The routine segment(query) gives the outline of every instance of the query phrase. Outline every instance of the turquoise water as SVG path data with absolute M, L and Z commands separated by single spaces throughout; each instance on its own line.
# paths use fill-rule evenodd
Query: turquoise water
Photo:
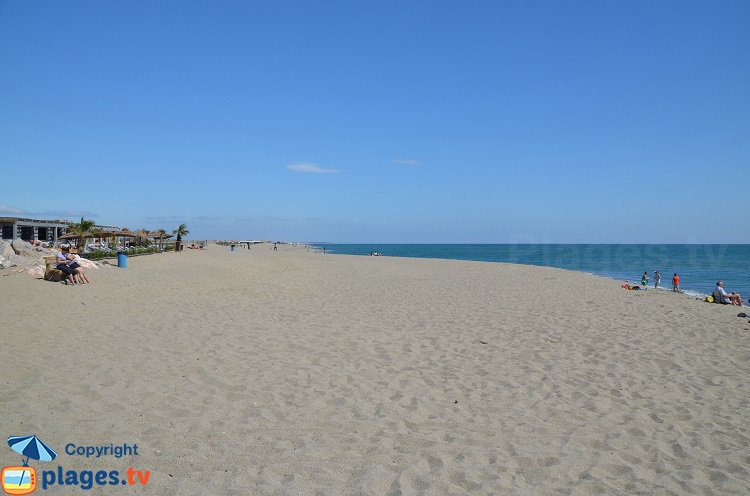
M 654 271 L 658 270 L 661 274 L 661 286 L 671 288 L 671 278 L 676 271 L 680 276 L 682 289 L 695 294 L 711 294 L 717 280 L 724 280 L 726 290 L 740 292 L 747 303 L 750 293 L 750 245 L 668 245 L 546 244 L 530 245 L 512 244 L 319 244 L 331 253 L 357 255 L 369 255 L 372 250 L 387 256 L 433 258 L 514 263 L 555 267 L 601 275 L 620 280 L 640 281 L 643 272 L 648 271 L 652 288 Z

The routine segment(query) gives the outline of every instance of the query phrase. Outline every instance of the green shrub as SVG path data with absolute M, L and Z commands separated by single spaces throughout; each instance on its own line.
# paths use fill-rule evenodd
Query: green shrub
M 98 249 L 82 255 L 85 258 L 92 260 L 98 260 L 106 258 L 116 258 L 119 250 L 102 249 Z M 142 247 L 134 246 L 122 251 L 127 255 L 137 255 L 157 253 L 160 252 L 159 247 Z

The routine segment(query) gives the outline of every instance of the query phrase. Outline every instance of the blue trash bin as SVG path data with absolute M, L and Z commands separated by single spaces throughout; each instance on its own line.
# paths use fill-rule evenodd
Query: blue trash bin
M 231 251 L 236 251 L 236 245 L 231 245 Z
M 127 268 L 127 257 L 126 253 L 122 252 L 118 252 L 117 259 L 119 268 Z

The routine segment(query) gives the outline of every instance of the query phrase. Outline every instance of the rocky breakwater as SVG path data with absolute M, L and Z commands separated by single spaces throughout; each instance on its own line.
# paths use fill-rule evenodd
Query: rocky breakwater
M 0 240 L 0 272 L 3 275 L 9 275 L 15 273 L 27 273 L 37 278 L 43 278 L 45 273 L 46 266 L 44 257 L 54 255 L 54 250 L 33 245 L 20 239 L 16 239 L 11 242 Z M 82 258 L 80 262 L 83 267 L 92 268 L 99 268 L 97 263 Z
M 5 274 L 12 273 L 26 272 L 35 277 L 40 278 L 44 276 L 45 268 L 44 258 L 43 257 L 50 254 L 47 249 L 33 246 L 29 243 L 19 239 L 10 242 L 6 241 L 0 241 L 0 268 Z

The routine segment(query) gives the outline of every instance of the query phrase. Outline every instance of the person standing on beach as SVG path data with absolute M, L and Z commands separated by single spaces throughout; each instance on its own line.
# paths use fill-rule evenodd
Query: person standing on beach
M 674 273 L 674 275 L 672 279 L 673 288 L 673 292 L 677 292 L 681 291 L 679 289 L 680 279 L 677 273 Z
M 644 271 L 644 273 L 642 277 L 641 284 L 642 287 L 645 288 L 647 287 L 649 280 L 648 272 L 646 271 Z
M 659 271 L 655 271 L 654 276 L 654 280 L 655 284 L 654 288 L 657 289 L 658 289 L 660 282 L 661 276 Z

